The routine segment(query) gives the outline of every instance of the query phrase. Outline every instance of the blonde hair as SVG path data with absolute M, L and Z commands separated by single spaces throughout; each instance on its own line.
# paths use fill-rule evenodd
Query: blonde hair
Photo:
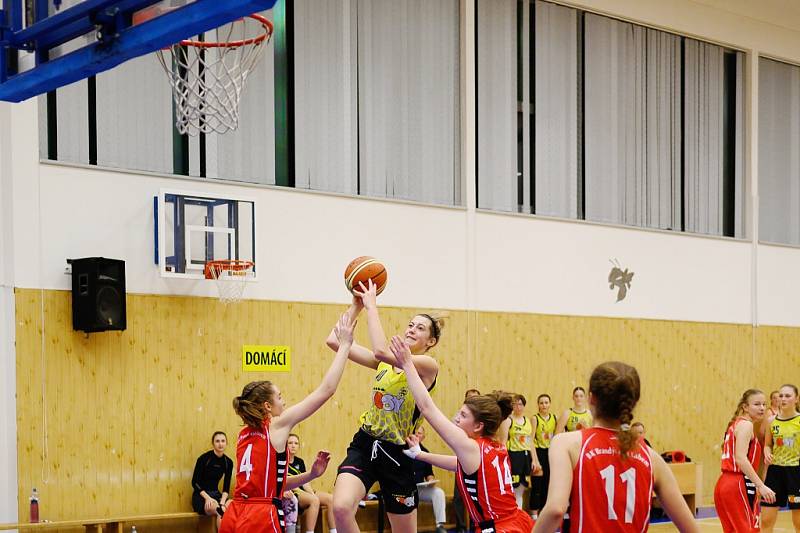
M 747 389 L 742 395 L 737 404 L 736 410 L 726 426 L 726 431 L 736 420 L 738 418 L 743 415 L 745 409 L 749 403 L 750 398 L 758 394 L 765 394 L 759 389 Z

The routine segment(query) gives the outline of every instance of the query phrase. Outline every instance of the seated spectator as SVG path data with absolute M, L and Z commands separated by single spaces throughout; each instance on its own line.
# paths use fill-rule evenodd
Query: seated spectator
M 197 459 L 192 478 L 192 485 L 193 489 L 192 502 L 193 509 L 200 515 L 217 515 L 218 525 L 228 503 L 233 465 L 233 460 L 224 454 L 227 443 L 226 433 L 217 430 L 212 436 L 213 449 L 203 454 Z M 219 481 L 224 478 L 221 492 L 219 488 Z
M 414 477 L 417 484 L 419 501 L 426 501 L 432 503 L 436 525 L 436 533 L 446 533 L 444 526 L 446 519 L 446 502 L 444 490 L 430 482 L 436 481 L 433 474 L 432 466 L 428 463 L 414 460 Z M 425 438 L 425 431 L 424 426 L 419 426 L 415 433 L 419 441 L 422 451 L 428 451 L 422 443 Z
M 642 422 L 636 421 L 631 426 L 631 431 L 639 437 L 643 438 L 648 447 L 653 447 L 645 436 L 645 428 Z
M 303 513 L 303 521 L 306 533 L 314 533 L 321 505 L 326 506 L 326 516 L 329 529 L 329 533 L 337 533 L 333 511 L 332 498 L 331 493 L 315 491 L 309 483 L 302 486 L 294 492 L 298 502 L 298 510 Z M 289 468 L 289 475 L 297 475 L 307 471 L 304 461 L 297 456 L 300 446 L 299 435 L 291 433 L 287 441 L 287 448 Z
M 298 517 L 298 500 L 293 491 L 287 491 L 283 493 L 282 504 L 285 529 L 285 533 L 296 533 L 296 525 Z

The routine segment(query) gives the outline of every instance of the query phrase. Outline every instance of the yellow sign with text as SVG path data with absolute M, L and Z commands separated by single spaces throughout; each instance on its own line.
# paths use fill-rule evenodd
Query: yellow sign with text
M 244 345 L 242 352 L 242 369 L 246 372 L 291 372 L 291 350 L 290 346 L 275 345 Z

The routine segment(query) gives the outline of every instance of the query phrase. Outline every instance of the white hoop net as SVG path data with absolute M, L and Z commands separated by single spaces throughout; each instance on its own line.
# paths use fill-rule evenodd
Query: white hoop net
M 165 50 L 158 50 L 157 56 L 168 77 L 173 90 L 177 128 L 180 133 L 194 136 L 200 133 L 224 133 L 238 128 L 240 95 L 248 76 L 255 68 L 272 35 L 271 23 L 259 15 L 252 15 L 235 21 L 216 30 L 218 42 L 182 41 Z
M 244 289 L 247 281 L 252 280 L 254 276 L 253 269 L 253 263 L 248 261 L 238 261 L 237 260 L 222 262 L 209 262 L 206 266 L 206 277 L 215 280 L 219 293 L 219 299 L 223 304 L 237 303 L 242 300 Z

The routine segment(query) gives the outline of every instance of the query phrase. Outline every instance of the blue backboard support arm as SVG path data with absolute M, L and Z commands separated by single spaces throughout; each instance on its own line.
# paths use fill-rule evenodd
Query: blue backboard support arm
M 4 9 L 6 20 L 10 21 L 11 30 L 0 30 L 0 54 L 0 100 L 18 102 L 80 80 L 112 68 L 126 61 L 160 49 L 217 27 L 243 16 L 272 8 L 277 0 L 198 0 L 135 26 L 131 25 L 130 11 L 123 11 L 124 16 L 117 16 L 113 34 L 104 41 L 98 41 L 58 58 L 47 61 L 46 47 L 55 47 L 67 37 L 92 32 L 99 21 L 111 17 L 114 9 L 137 10 L 152 4 L 157 0 L 88 0 L 22 30 L 14 24 L 22 21 L 21 2 L 17 0 L 4 0 L 4 6 L 17 6 L 10 10 Z M 32 49 L 45 60 L 32 69 L 13 75 L 8 72 L 6 53 L 10 49 Z M 38 36 L 46 43 L 45 48 L 37 47 L 31 36 Z M 100 7 L 99 11 L 88 12 L 85 3 Z M 56 29 L 54 33 L 51 19 L 56 20 Z M 70 12 L 81 7 L 81 12 Z M 63 24 L 58 25 L 58 16 Z M 0 19 L 0 29 L 4 25 Z

